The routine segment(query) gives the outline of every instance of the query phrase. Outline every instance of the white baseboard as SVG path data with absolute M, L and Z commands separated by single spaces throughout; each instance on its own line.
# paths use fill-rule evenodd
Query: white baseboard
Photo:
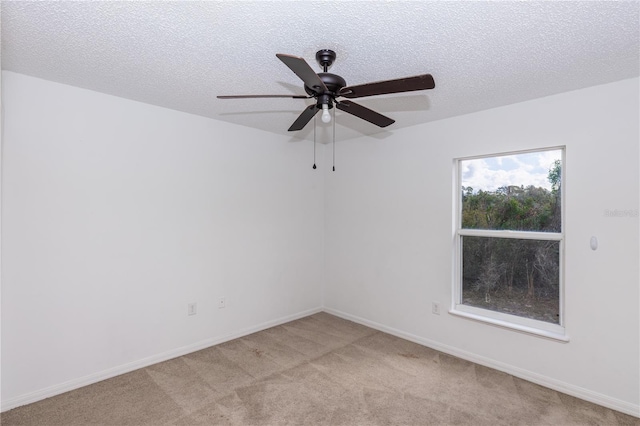
M 208 339 L 186 346 L 178 348 L 105 370 L 86 376 L 22 395 L 11 399 L 2 401 L 0 411 L 4 412 L 10 409 L 35 402 L 111 378 L 142 368 L 161 362 L 194 352 L 260 331 L 317 313 L 323 310 L 319 307 L 273 320 L 234 332 L 229 334 Z
M 368 320 L 333 309 L 324 307 L 324 312 L 340 317 L 413 342 L 484 366 L 498 370 L 554 390 L 636 417 L 640 417 L 640 406 L 605 395 L 523 369 L 469 352 L 408 333 Z

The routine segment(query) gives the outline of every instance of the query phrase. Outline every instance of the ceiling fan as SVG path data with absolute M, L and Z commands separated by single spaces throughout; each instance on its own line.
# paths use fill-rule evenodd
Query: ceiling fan
M 432 89 L 436 86 L 434 80 L 430 74 L 426 74 L 397 79 L 374 82 L 352 86 L 347 86 L 345 79 L 338 75 L 326 72 L 336 58 L 336 53 L 328 48 L 316 52 L 316 59 L 324 71 L 316 74 L 310 66 L 303 58 L 285 54 L 275 54 L 278 58 L 294 72 L 304 83 L 304 89 L 308 96 L 300 95 L 230 95 L 216 96 L 220 99 L 267 98 L 284 98 L 305 99 L 314 98 L 316 103 L 307 107 L 294 122 L 288 130 L 293 131 L 302 130 L 306 125 L 318 112 L 322 110 L 322 119 L 325 123 L 330 122 L 331 118 L 329 112 L 334 106 L 338 109 L 365 120 L 380 127 L 387 127 L 396 121 L 347 99 L 378 95 Z M 341 96 L 348 100 L 338 100 Z

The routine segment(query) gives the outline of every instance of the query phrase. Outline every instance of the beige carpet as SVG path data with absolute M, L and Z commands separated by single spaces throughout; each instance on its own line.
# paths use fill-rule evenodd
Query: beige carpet
M 5 412 L 0 417 L 1 425 L 206 425 L 225 424 L 240 425 L 607 425 L 640 425 L 639 419 L 565 395 L 489 368 L 483 367 L 324 313 L 314 315 L 32 404 Z

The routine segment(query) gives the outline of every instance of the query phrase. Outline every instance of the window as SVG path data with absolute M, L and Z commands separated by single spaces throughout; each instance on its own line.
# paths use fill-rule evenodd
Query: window
M 456 160 L 457 181 L 455 186 L 457 203 L 456 215 L 454 299 L 451 313 L 505 327 L 566 341 L 563 319 L 563 197 L 562 193 L 564 148 L 549 149 Z

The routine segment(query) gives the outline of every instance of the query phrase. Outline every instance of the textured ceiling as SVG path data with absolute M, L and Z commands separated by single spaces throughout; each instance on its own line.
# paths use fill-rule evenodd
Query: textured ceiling
M 359 99 L 359 103 L 397 120 L 385 130 L 338 111 L 336 134 L 342 140 L 364 135 L 383 138 L 404 127 L 571 90 L 639 76 L 639 1 L 504 2 L 422 1 L 417 2 L 353 1 L 81 2 L 52 2 L 2 1 L 2 65 L 4 69 L 182 111 L 291 136 L 292 140 L 313 138 L 313 125 L 297 133 L 285 131 L 311 100 L 283 99 L 219 100 L 214 96 L 224 94 L 304 94 L 301 81 L 274 55 L 279 52 L 303 57 L 319 73 L 314 52 L 325 47 L 336 51 L 338 56 L 330 72 L 341 75 L 351 85 L 431 72 L 437 84 L 434 90 Z M 329 128 L 318 120 L 324 135 Z

